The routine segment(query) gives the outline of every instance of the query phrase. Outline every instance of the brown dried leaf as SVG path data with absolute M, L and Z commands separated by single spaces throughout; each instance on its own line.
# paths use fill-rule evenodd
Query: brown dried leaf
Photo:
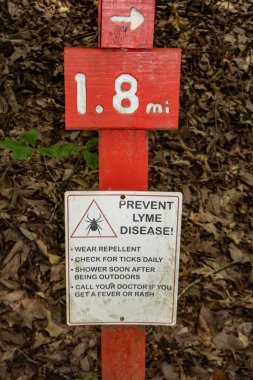
M 250 186 L 251 187 L 253 187 L 253 175 L 250 173 L 244 170 L 241 170 L 240 172 L 240 176 L 243 182 L 244 182 Z
M 80 362 L 82 370 L 87 372 L 91 370 L 92 367 L 89 359 L 88 356 L 84 356 L 86 357 L 82 358 Z
M 5 361 L 12 360 L 14 355 L 14 349 L 11 351 L 7 351 L 3 353 L 4 354 L 0 356 L 0 360 L 1 362 Z
M 34 234 L 34 233 L 30 231 L 26 228 L 22 226 L 20 226 L 19 229 L 24 236 L 31 241 L 34 241 L 36 238 L 36 234 Z
M 48 321 L 48 324 L 46 329 L 45 330 L 49 333 L 51 337 L 57 337 L 62 334 L 66 334 L 67 330 L 66 328 L 62 328 L 53 322 L 52 318 L 51 313 L 49 310 L 45 310 L 45 314 Z
M 192 199 L 192 194 L 189 186 L 185 185 L 183 185 L 183 198 L 185 203 L 190 204 Z
M 179 380 L 179 377 L 175 370 L 173 366 L 165 362 L 164 361 L 161 365 L 161 368 L 163 373 L 164 379 L 169 380 Z
M 19 283 L 17 281 L 13 281 L 8 279 L 1 278 L 0 280 L 1 284 L 2 284 L 9 289 L 15 290 L 19 288 Z
M 218 369 L 214 371 L 212 375 L 212 380 L 229 380 L 229 377 L 227 373 L 222 370 Z
M 236 337 L 232 335 L 230 335 L 224 332 L 222 332 L 218 334 L 213 338 L 214 345 L 215 344 L 218 349 L 229 350 L 237 351 L 245 348 L 245 344 L 243 341 Z
M 24 344 L 26 339 L 25 340 L 25 336 L 23 334 L 19 333 L 9 330 L 1 330 L 0 333 L 0 339 L 7 342 L 15 344 L 20 346 Z
M 244 262 L 251 262 L 250 258 L 248 253 L 242 250 L 238 247 L 232 243 L 230 243 L 229 246 L 229 251 L 231 258 L 235 261 L 239 261 L 243 263 Z
M 46 318 L 46 313 L 47 311 L 45 303 L 40 300 L 36 299 L 24 298 L 21 302 L 24 309 L 26 311 L 29 313 L 32 319 L 42 319 Z
M 61 257 L 58 256 L 53 254 L 49 253 L 46 245 L 41 239 L 36 239 L 36 244 L 42 254 L 48 258 L 50 263 L 53 265 L 55 264 L 59 264 L 60 260 L 61 262 Z
M 36 349 L 42 346 L 43 345 L 50 343 L 50 338 L 45 336 L 40 332 L 36 331 L 34 338 L 34 340 L 31 346 L 31 348 L 35 350 Z
M 3 261 L 3 265 L 5 265 L 11 260 L 14 255 L 22 249 L 25 245 L 22 239 L 19 240 L 15 243 L 10 251 L 4 259 Z
M 73 351 L 73 355 L 79 358 L 86 352 L 89 347 L 87 343 L 83 342 L 85 343 L 81 343 L 75 347 Z
M 52 265 L 50 275 L 50 282 L 61 281 L 64 277 L 65 267 L 63 263 L 61 263 L 57 265 Z
M 240 243 L 243 238 L 245 234 L 245 232 L 244 231 L 240 231 L 234 230 L 236 231 L 228 232 L 228 236 L 232 239 L 235 244 L 240 244 Z
M 18 279 L 18 271 L 21 265 L 25 262 L 27 258 L 29 253 L 29 249 L 27 246 L 23 245 L 17 245 L 13 252 L 10 252 L 7 259 L 7 263 L 4 267 L 1 272 L 1 278 L 4 279 L 11 279 L 15 281 L 19 280 Z M 18 248 L 23 248 L 22 252 L 17 254 L 17 250 L 21 250 Z
M 230 219 L 219 217 L 216 216 L 208 212 L 203 212 L 199 213 L 191 213 L 190 218 L 192 220 L 195 222 L 202 223 L 221 223 L 226 226 L 230 224 L 232 220 Z
M 0 96 L 0 114 L 7 113 L 8 111 L 8 104 L 2 96 Z
M 241 333 L 248 337 L 251 335 L 253 328 L 253 323 L 251 322 L 245 322 L 238 326 L 237 331 L 239 333 Z
M 1 299 L 8 304 L 15 303 L 18 301 L 20 301 L 25 295 L 26 294 L 24 290 L 15 290 L 17 291 L 9 292 L 4 292 L 6 293 L 1 295 Z

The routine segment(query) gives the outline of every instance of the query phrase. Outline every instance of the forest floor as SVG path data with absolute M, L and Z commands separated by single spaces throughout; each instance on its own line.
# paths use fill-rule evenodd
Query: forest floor
M 253 301 L 252 291 L 253 279 L 252 263 L 253 233 L 253 157 L 252 110 L 252 77 L 250 76 L 253 6 L 251 1 L 186 0 L 176 1 L 156 0 L 155 47 L 178 47 L 182 49 L 182 68 L 180 118 L 179 131 L 153 131 L 149 133 L 149 189 L 155 191 L 182 191 L 183 197 L 182 235 L 179 281 L 178 324 L 169 328 L 147 327 L 146 379 L 159 380 L 248 380 L 253 379 L 253 352 L 252 331 Z M 67 327 L 66 322 L 66 308 L 63 193 L 68 190 L 98 190 L 98 170 L 90 168 L 79 152 L 68 158 L 43 157 L 36 152 L 29 160 L 18 161 L 12 158 L 9 150 L 1 149 L 0 154 L 0 303 L 0 380 L 101 378 L 99 327 Z M 96 135 L 96 131 L 64 131 L 64 97 L 63 50 L 65 46 L 97 47 L 97 1 L 65 0 L 0 0 L 0 140 L 15 139 L 24 131 L 37 130 L 39 134 L 37 145 L 47 147 L 72 143 L 81 147 Z

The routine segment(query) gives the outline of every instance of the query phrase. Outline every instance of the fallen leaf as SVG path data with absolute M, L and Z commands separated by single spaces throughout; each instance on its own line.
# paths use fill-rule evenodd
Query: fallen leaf
M 51 339 L 47 336 L 44 335 L 40 332 L 36 331 L 33 342 L 30 348 L 34 350 L 46 344 L 50 343 Z
M 244 342 L 238 338 L 232 335 L 233 334 L 230 335 L 224 332 L 222 332 L 218 334 L 213 338 L 213 341 L 215 345 L 218 349 L 229 350 L 238 351 L 245 348 Z
M 51 313 L 48 309 L 47 311 L 46 309 L 45 314 L 47 318 L 48 322 L 47 328 L 45 330 L 53 337 L 57 337 L 62 334 L 66 334 L 67 330 L 66 328 L 62 328 L 53 322 L 52 318 Z
M 83 371 L 88 371 L 86 372 L 90 371 L 91 367 L 90 361 L 88 357 L 89 356 L 86 356 L 80 360 L 81 367 Z
M 5 257 L 3 261 L 3 265 L 6 265 L 12 258 L 16 253 L 21 251 L 24 247 L 25 245 L 23 240 L 21 239 L 19 239 L 13 246 L 9 252 Z
M 229 251 L 231 258 L 235 261 L 239 261 L 243 263 L 244 262 L 251 262 L 250 258 L 247 252 L 246 252 L 242 250 L 234 244 L 232 243 L 230 243 L 229 246 Z
M 165 362 L 164 361 L 161 365 L 161 367 L 164 377 L 164 379 L 169 380 L 179 380 L 179 377 L 175 370 L 173 366 Z
M 244 170 L 241 170 L 240 172 L 240 176 L 243 182 L 244 182 L 251 187 L 253 187 L 253 175 L 250 173 Z
M 27 228 L 20 226 L 19 229 L 24 236 L 31 241 L 34 241 L 36 238 L 36 234 L 35 234 L 27 229 Z
M 81 343 L 79 344 L 75 347 L 73 351 L 73 355 L 79 358 L 86 352 L 89 347 L 87 343 Z
M 58 264 L 61 260 L 61 257 L 58 256 L 53 254 L 49 253 L 46 245 L 41 239 L 36 239 L 36 244 L 42 254 L 48 258 L 50 263 L 54 265 L 54 264 Z
M 218 369 L 214 371 L 212 376 L 212 380 L 229 380 L 229 377 L 227 373 L 222 370 Z

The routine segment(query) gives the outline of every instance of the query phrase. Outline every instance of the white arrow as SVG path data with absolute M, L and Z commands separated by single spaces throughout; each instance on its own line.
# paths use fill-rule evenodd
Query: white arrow
M 140 11 L 133 7 L 130 10 L 130 16 L 125 17 L 121 16 L 111 16 L 110 18 L 112 22 L 123 22 L 130 23 L 130 30 L 133 31 L 143 24 L 144 22 L 144 17 Z

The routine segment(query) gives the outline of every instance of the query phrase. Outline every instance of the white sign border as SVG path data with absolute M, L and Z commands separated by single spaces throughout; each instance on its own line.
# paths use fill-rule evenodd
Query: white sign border
M 181 230 L 182 200 L 182 193 L 178 192 L 165 192 L 143 191 L 120 191 L 71 191 L 65 192 L 65 233 L 66 271 L 66 300 L 67 322 L 68 326 L 77 326 L 81 325 L 94 326 L 111 326 L 115 325 L 124 326 L 130 325 L 151 326 L 173 326 L 176 324 L 177 310 L 178 282 L 179 264 L 180 252 Z M 173 197 L 178 198 L 177 211 L 176 245 L 174 254 L 175 260 L 174 274 L 173 287 L 172 316 L 171 322 L 129 322 L 125 321 L 103 322 L 99 321 L 93 322 L 71 322 L 70 303 L 70 269 L 71 265 L 70 260 L 70 250 L 69 211 L 69 196 L 92 196 L 96 197 L 101 196 L 125 196 L 123 195 L 136 196 L 142 196 Z

